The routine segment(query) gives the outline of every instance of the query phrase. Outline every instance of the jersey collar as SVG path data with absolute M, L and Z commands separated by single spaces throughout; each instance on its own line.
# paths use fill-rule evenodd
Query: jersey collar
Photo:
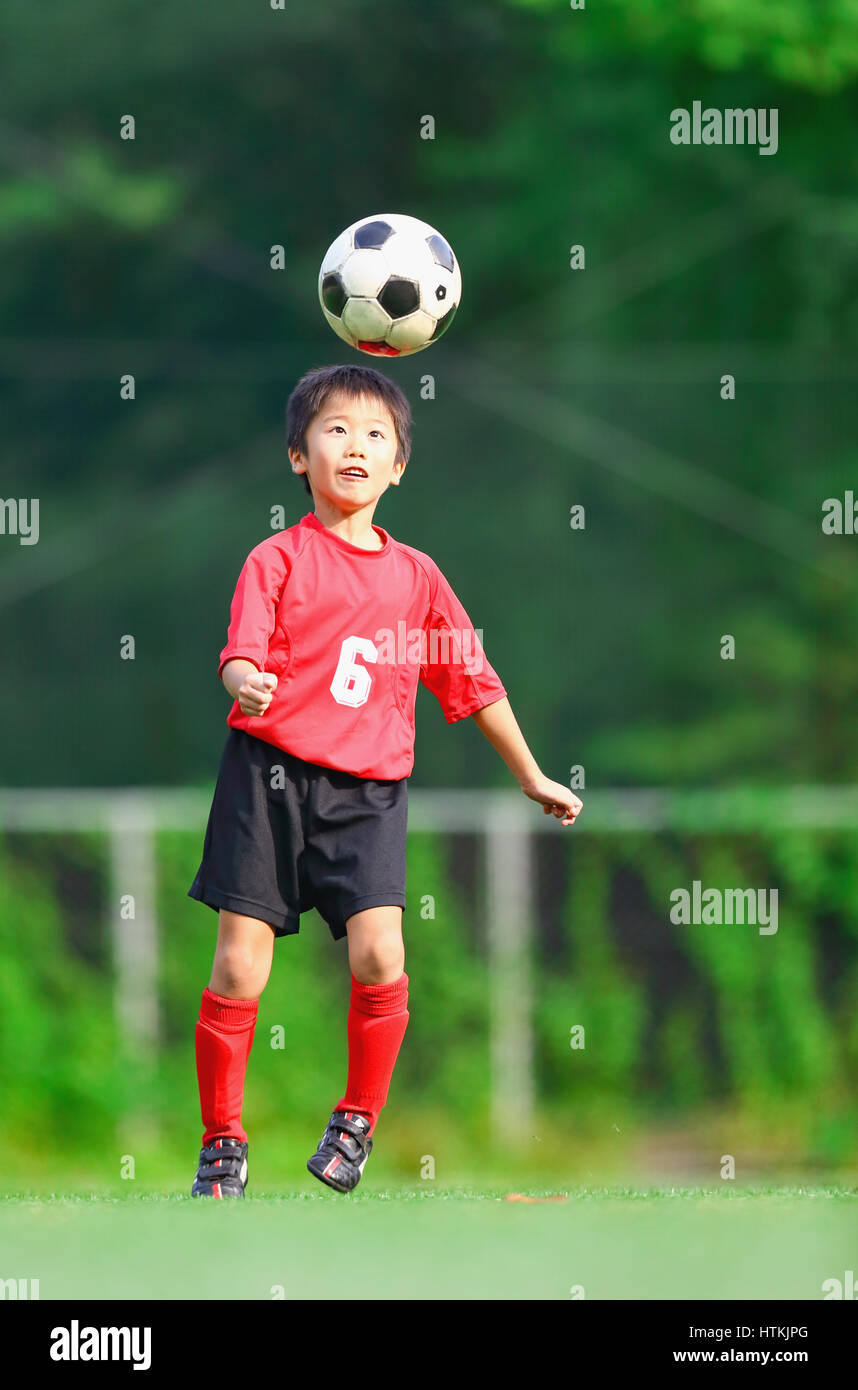
M 370 550 L 357 546 L 337 535 L 322 523 L 314 513 L 307 513 L 301 520 L 299 524 L 307 526 L 323 534 L 327 540 L 347 553 L 368 558 L 377 558 L 388 553 L 391 547 L 391 537 L 382 527 L 373 524 L 372 528 L 382 541 L 382 547 L 377 550 Z

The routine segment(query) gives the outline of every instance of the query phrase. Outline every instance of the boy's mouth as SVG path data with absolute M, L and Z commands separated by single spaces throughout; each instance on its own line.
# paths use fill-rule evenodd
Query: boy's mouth
M 351 466 L 348 468 L 340 471 L 340 476 L 361 478 L 364 479 L 368 478 L 367 471 L 359 466 Z

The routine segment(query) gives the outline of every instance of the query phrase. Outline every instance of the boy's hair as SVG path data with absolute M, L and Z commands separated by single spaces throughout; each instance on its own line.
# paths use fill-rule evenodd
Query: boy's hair
M 398 445 L 396 461 L 408 462 L 411 448 L 412 417 L 409 402 L 399 386 L 375 368 L 352 365 L 340 365 L 316 368 L 306 373 L 299 381 L 290 395 L 286 410 L 286 446 L 306 453 L 306 430 L 332 394 L 343 394 L 353 400 L 363 396 L 376 399 L 386 406 L 394 422 Z M 313 496 L 306 471 L 301 475 L 307 494 Z

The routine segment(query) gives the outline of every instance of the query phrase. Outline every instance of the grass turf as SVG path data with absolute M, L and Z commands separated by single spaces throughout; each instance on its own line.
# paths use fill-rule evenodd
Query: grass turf
M 422 1186 L 363 1189 L 346 1197 L 324 1189 L 250 1194 L 242 1201 L 215 1202 L 158 1192 L 56 1196 L 17 1194 L 0 1199 L 0 1279 L 39 1279 L 40 1299 L 223 1299 L 291 1299 L 570 1299 L 576 1285 L 587 1299 L 823 1299 L 822 1282 L 855 1268 L 858 1243 L 858 1190 L 832 1186 L 738 1188 L 567 1188 L 565 1202 L 508 1202 L 509 1191 Z M 547 1197 L 564 1189 L 525 1189 L 525 1195 Z

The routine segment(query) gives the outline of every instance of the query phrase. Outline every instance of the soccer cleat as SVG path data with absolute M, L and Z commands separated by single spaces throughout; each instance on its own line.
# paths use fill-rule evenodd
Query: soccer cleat
M 217 1199 L 230 1198 L 243 1198 L 248 1176 L 248 1166 L 247 1162 L 248 1144 L 229 1136 L 222 1136 L 214 1139 L 201 1149 L 198 1170 L 192 1188 L 191 1196 L 209 1196 Z
M 365 1164 L 373 1146 L 373 1141 L 369 1136 L 369 1120 L 361 1113 L 341 1110 L 333 1112 L 315 1154 L 308 1160 L 307 1167 L 309 1171 L 327 1185 L 341 1192 L 352 1191 L 360 1180 Z

